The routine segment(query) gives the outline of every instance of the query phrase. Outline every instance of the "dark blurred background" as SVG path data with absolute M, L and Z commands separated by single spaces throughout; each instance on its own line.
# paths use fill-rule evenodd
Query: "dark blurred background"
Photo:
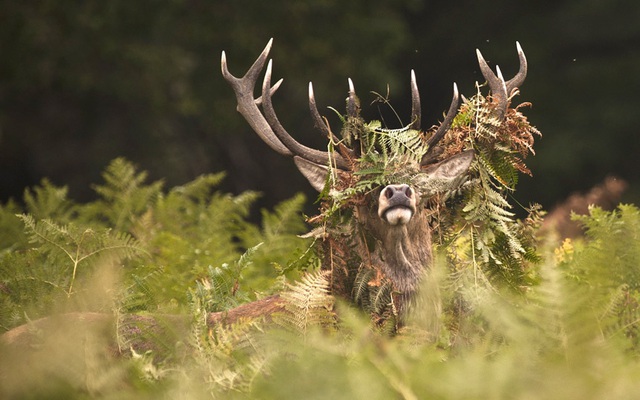
M 302 190 L 315 196 L 288 158 L 276 154 L 259 140 L 235 109 L 235 96 L 220 74 L 220 53 L 226 50 L 231 72 L 241 76 L 273 36 L 274 78 L 286 78 L 274 101 L 281 121 L 298 140 L 319 148 L 327 146 L 320 134 L 313 130 L 306 103 L 307 82 L 313 80 L 319 106 L 337 131 L 339 125 L 327 105 L 343 111 L 348 76 L 354 80 L 368 118 L 379 119 L 379 108 L 371 91 L 386 93 L 388 84 L 393 105 L 407 124 L 410 110 L 409 71 L 415 68 L 423 100 L 423 126 L 436 123 L 450 102 L 452 82 L 457 82 L 463 95 L 475 94 L 474 82 L 481 79 L 474 51 L 479 48 L 491 65 L 499 64 L 507 78 L 518 70 L 515 40 L 520 41 L 529 60 L 529 75 L 516 102 L 532 102 L 533 107 L 524 111 L 544 136 L 536 144 L 537 155 L 527 160 L 535 177 L 521 179 L 514 199 L 525 205 L 535 201 L 549 208 L 575 190 L 585 191 L 612 173 L 631 183 L 623 201 L 637 202 L 640 195 L 640 133 L 635 120 L 640 114 L 640 1 L 628 0 L 579 0 L 544 2 L 491 1 L 353 0 L 266 1 L 262 0 L 207 1 L 203 0 L 0 1 L 0 200 L 20 199 L 25 188 L 48 176 L 56 185 L 69 185 L 71 198 L 81 201 L 93 198 L 91 183 L 100 182 L 100 173 L 114 157 L 124 156 L 149 172 L 152 179 L 163 179 L 168 187 L 185 183 L 200 174 L 223 170 L 229 172 L 223 189 L 235 193 L 250 189 L 264 193 L 262 206 L 269 206 Z

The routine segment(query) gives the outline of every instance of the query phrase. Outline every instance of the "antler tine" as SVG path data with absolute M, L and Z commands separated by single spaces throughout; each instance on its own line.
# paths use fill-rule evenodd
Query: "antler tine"
M 292 137 L 285 129 L 280 122 L 273 107 L 270 90 L 271 86 L 272 60 L 270 60 L 267 66 L 263 83 L 262 104 L 263 109 L 266 120 L 279 140 L 292 154 L 300 157 L 308 161 L 322 165 L 326 165 L 330 162 L 330 157 L 329 153 L 310 148 L 301 144 Z M 338 154 L 334 154 L 336 166 L 342 169 L 348 169 L 347 162 Z
M 255 85 L 266 61 L 273 42 L 271 38 L 260 55 L 242 78 L 237 78 L 229 72 L 225 52 L 223 51 L 221 57 L 221 67 L 223 76 L 231 86 L 237 98 L 237 109 L 243 116 L 258 136 L 274 150 L 281 154 L 289 156 L 293 155 L 291 151 L 278 139 L 258 108 L 257 103 L 262 101 L 262 97 L 255 101 L 253 93 Z M 273 88 L 266 92 L 272 94 L 280 84 L 278 82 Z
M 309 87 L 308 91 L 309 99 L 309 104 L 310 112 L 314 121 L 314 126 L 323 133 L 326 137 L 330 138 L 330 132 L 328 128 L 324 122 L 318 110 L 314 94 L 313 87 L 311 82 L 309 82 Z
M 444 136 L 449 129 L 457 113 L 459 102 L 460 97 L 456 83 L 453 83 L 453 98 L 444 120 L 443 121 L 436 132 L 427 142 L 428 148 L 430 152 L 434 147 Z
M 233 86 L 241 85 L 246 86 L 252 83 L 251 90 L 254 87 L 268 57 L 273 42 L 273 38 L 271 38 L 260 55 L 241 79 L 232 75 L 228 70 L 226 59 L 226 55 L 224 51 L 222 52 L 221 63 L 222 73 L 225 79 Z
M 513 90 L 520 87 L 524 81 L 526 77 L 528 68 L 527 61 L 526 57 L 524 53 L 519 42 L 516 42 L 516 46 L 518 54 L 520 66 L 517 74 L 513 78 L 506 82 L 506 86 L 508 95 L 511 95 Z
M 275 93 L 279 88 L 283 81 L 283 79 L 281 78 L 271 87 L 270 92 L 270 96 L 273 96 Z M 255 100 L 256 105 L 261 106 L 262 104 L 262 96 L 261 96 L 256 99 Z
M 349 94 L 347 100 L 347 115 L 350 117 L 358 117 L 359 113 L 359 102 L 355 92 L 353 81 L 348 77 L 349 90 Z
M 484 77 L 487 81 L 494 97 L 498 100 L 498 104 L 497 108 L 498 112 L 498 117 L 502 119 L 506 111 L 508 98 L 512 93 L 514 89 L 518 88 L 524 81 L 526 77 L 528 67 L 526 57 L 519 42 L 516 43 L 520 66 L 518 72 L 513 78 L 506 82 L 502 76 L 498 67 L 496 67 L 497 73 L 497 77 L 489 67 L 478 49 L 476 50 L 480 68 Z
M 411 122 L 410 129 L 420 130 L 421 122 L 421 110 L 420 97 L 417 85 L 415 73 L 413 69 L 411 71 L 411 89 L 412 105 Z
M 499 68 L 497 68 L 498 76 L 496 76 L 486 62 L 479 49 L 476 49 L 477 57 L 482 74 L 487 81 L 491 90 L 493 96 L 497 101 L 498 118 L 501 120 L 506 112 L 507 106 L 508 96 L 506 84 L 500 72 Z

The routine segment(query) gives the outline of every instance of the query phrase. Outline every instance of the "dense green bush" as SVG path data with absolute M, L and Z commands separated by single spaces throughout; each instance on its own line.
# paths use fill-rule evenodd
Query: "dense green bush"
M 264 244 L 252 254 L 252 268 L 228 276 L 238 288 L 222 303 L 207 311 L 217 311 L 270 292 L 281 285 L 275 279 L 294 262 L 304 265 L 308 260 L 309 242 L 295 237 L 306 229 L 300 211 L 305 199 L 300 195 L 278 205 L 273 213 L 264 210 L 262 227 L 247 222 L 247 215 L 258 194 L 249 192 L 236 196 L 215 192 L 215 188 L 223 178 L 223 174 L 205 175 L 185 185 L 163 192 L 161 182 L 146 183 L 146 173 L 136 171 L 133 165 L 122 159 L 115 159 L 103 173 L 104 183 L 94 187 L 100 198 L 92 203 L 77 204 L 66 197 L 66 189 L 57 187 L 45 180 L 39 187 L 25 191 L 23 211 L 13 201 L 0 209 L 2 228 L 0 270 L 3 293 L 0 325 L 5 331 L 32 319 L 48 315 L 63 303 L 73 303 L 74 298 L 86 295 L 87 285 L 98 274 L 110 270 L 118 282 L 104 290 L 117 292 L 107 296 L 117 303 L 95 311 L 108 311 L 117 306 L 124 312 L 170 310 L 176 311 L 189 309 L 189 285 L 213 285 L 210 290 L 221 290 L 215 277 L 230 269 L 247 249 Z M 300 259 L 291 259 L 297 253 Z
M 42 339 L 31 349 L 0 347 L 0 398 L 335 398 L 474 399 L 483 398 L 629 399 L 640 390 L 640 344 L 638 336 L 640 293 L 640 209 L 627 204 L 610 213 L 594 208 L 589 216 L 578 217 L 587 230 L 583 239 L 541 246 L 526 286 L 515 290 L 482 273 L 481 258 L 475 259 L 467 241 L 459 240 L 438 258 L 439 262 L 424 286 L 418 306 L 405 327 L 393 338 L 375 329 L 365 315 L 329 297 L 325 274 L 315 271 L 317 262 L 310 240 L 296 237 L 306 229 L 300 213 L 305 199 L 298 196 L 281 204 L 272 212 L 264 211 L 260 227 L 246 221 L 249 209 L 257 194 L 228 195 L 215 191 L 223 175 L 207 175 L 185 185 L 165 190 L 160 182 L 151 183 L 127 161 L 118 158 L 104 171 L 104 182 L 94 187 L 100 199 L 83 205 L 66 197 L 66 190 L 47 181 L 25 192 L 23 206 L 11 201 L 0 208 L 0 326 L 3 332 L 45 316 L 51 318 L 56 329 L 33 332 Z M 189 323 L 185 332 L 173 328 L 174 335 L 149 336 L 156 345 L 141 350 L 120 336 L 119 324 L 81 324 L 58 318 L 68 312 L 83 312 L 88 321 L 94 314 L 125 315 L 182 315 Z M 271 293 L 284 291 L 291 314 L 276 315 L 270 325 L 245 320 L 228 327 L 209 327 L 203 318 L 208 312 L 223 311 Z M 113 336 L 124 356 L 108 351 Z M 163 322 L 171 328 L 170 317 Z

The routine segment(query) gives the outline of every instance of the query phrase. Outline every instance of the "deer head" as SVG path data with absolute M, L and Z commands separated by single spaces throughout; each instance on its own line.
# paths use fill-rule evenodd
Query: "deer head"
M 359 101 L 350 78 L 346 114 L 340 138 L 336 138 L 318 112 L 312 84 L 309 84 L 309 106 L 314 125 L 335 145 L 336 151 L 319 151 L 305 146 L 293 138 L 279 122 L 270 99 L 283 81 L 271 85 L 272 61 L 268 62 L 262 86 L 262 96 L 254 98 L 254 88 L 266 62 L 272 43 L 271 39 L 261 54 L 242 78 L 237 78 L 229 72 L 224 51 L 221 60 L 222 73 L 233 89 L 237 98 L 237 109 L 266 144 L 279 153 L 293 158 L 297 167 L 315 189 L 326 194 L 329 203 L 346 215 L 346 224 L 353 228 L 347 231 L 321 229 L 325 245 L 325 268 L 332 270 L 332 287 L 335 293 L 352 297 L 357 274 L 366 276 L 368 286 L 375 286 L 387 281 L 391 294 L 392 309 L 402 310 L 418 288 L 422 276 L 432 264 L 431 230 L 429 223 L 429 201 L 436 195 L 454 190 L 462 184 L 474 158 L 473 149 L 445 157 L 438 144 L 450 129 L 459 105 L 459 94 L 454 82 L 452 100 L 443 121 L 431 135 L 420 130 L 421 116 L 419 95 L 414 71 L 410 79 L 412 103 L 411 123 L 406 128 L 391 130 L 365 123 L 359 116 Z M 478 50 L 477 54 L 481 70 L 492 92 L 497 119 L 504 118 L 510 95 L 525 79 L 527 67 L 526 58 L 518 43 L 520 70 L 514 78 L 505 82 L 499 69 L 495 75 Z M 335 259 L 345 260 L 342 264 Z

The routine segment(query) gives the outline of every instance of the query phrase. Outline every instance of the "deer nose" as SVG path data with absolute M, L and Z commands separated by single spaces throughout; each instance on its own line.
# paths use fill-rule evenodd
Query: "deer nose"
M 407 223 L 416 211 L 416 199 L 415 193 L 409 185 L 403 184 L 399 185 L 389 185 L 383 188 L 380 194 L 378 208 L 378 213 L 379 217 L 391 224 L 394 225 Z
M 413 196 L 413 191 L 409 185 L 403 184 L 401 185 L 390 185 L 386 186 L 383 190 L 383 194 L 386 198 L 390 204 L 397 205 L 402 205 L 410 200 Z

